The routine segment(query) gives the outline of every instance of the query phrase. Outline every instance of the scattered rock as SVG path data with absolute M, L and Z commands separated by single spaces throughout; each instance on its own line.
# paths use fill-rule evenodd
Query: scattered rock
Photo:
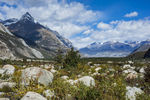
M 136 74 L 138 73 L 134 70 L 132 69 L 126 69 L 128 70 L 124 70 L 123 73 L 127 74 L 131 73 Z
M 71 79 L 66 81 L 72 85 L 76 84 L 77 82 L 77 80 L 73 80 Z
M 97 72 L 103 68 L 99 67 L 94 70 Z
M 0 74 L 13 75 L 15 71 L 15 67 L 11 65 L 7 64 L 9 65 L 4 65 L 2 69 L 0 69 Z
M 52 83 L 53 78 L 53 74 L 50 72 L 44 69 L 36 67 L 29 67 L 31 68 L 27 68 L 22 71 L 22 84 L 25 85 L 29 85 L 30 80 L 34 80 L 33 81 L 37 80 L 38 82 L 38 83 L 42 84 L 46 86 L 50 84 L 51 83 Z
M 61 76 L 61 78 L 65 80 L 69 79 L 69 77 L 67 76 Z
M 0 100 L 11 100 L 8 98 L 0 98 Z
M 132 80 L 137 78 L 138 76 L 138 75 L 134 73 L 131 73 L 127 75 L 126 80 Z
M 123 66 L 124 69 L 129 68 L 132 66 L 128 64 L 127 64 Z
M 57 70 L 53 69 L 51 69 L 50 72 L 54 74 L 55 73 L 57 73 Z
M 46 97 L 50 99 L 53 97 L 54 97 L 54 91 L 49 90 L 45 90 L 43 93 L 45 96 Z
M 95 67 L 99 67 L 101 65 L 99 64 L 94 64 Z
M 5 71 L 6 70 L 0 69 L 0 74 L 2 75 Z
M 92 63 L 93 62 L 89 62 L 86 64 L 90 66 Z
M 13 82 L 3 82 L 1 83 L 0 84 L 0 88 L 2 88 L 6 86 L 6 87 L 10 87 L 11 88 L 15 86 L 17 84 Z
M 82 82 L 84 85 L 89 86 L 95 86 L 95 82 L 94 78 L 93 78 L 89 76 L 85 76 L 80 78 L 76 81 L 78 82 Z
M 90 75 L 93 76 L 100 75 L 100 73 L 96 72 Z
M 138 71 L 143 74 L 145 73 L 145 72 L 144 68 L 142 68 Z
M 136 100 L 136 94 L 142 94 L 143 92 L 140 88 L 127 86 L 126 89 L 127 90 L 126 95 L 126 100 Z
M 25 96 L 22 98 L 20 99 L 23 100 L 48 100 L 46 98 L 39 94 L 34 92 L 27 92 Z
M 129 64 L 133 64 L 135 62 L 131 61 L 128 61 Z
M 67 96 L 66 94 L 65 100 L 77 100 L 75 98 L 70 95 L 72 94 L 68 94 Z

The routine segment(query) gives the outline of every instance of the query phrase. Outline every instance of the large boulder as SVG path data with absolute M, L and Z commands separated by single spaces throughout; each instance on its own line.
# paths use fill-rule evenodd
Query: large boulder
M 136 95 L 138 94 L 142 94 L 143 92 L 140 88 L 127 86 L 126 89 L 127 90 L 126 95 L 126 100 L 136 100 Z
M 48 100 L 46 98 L 39 94 L 34 92 L 27 92 L 25 96 L 22 98 L 20 99 L 23 100 Z
M 84 85 L 89 86 L 95 86 L 95 82 L 94 78 L 93 78 L 89 76 L 84 76 L 80 78 L 79 77 L 78 82 L 82 82 Z
M 72 80 L 72 79 L 66 81 L 68 82 L 72 85 L 76 84 L 77 83 L 82 83 L 87 86 L 89 87 L 90 86 L 95 86 L 95 82 L 94 78 L 93 78 L 89 76 L 84 76 L 76 80 Z
M 37 82 L 46 86 L 50 84 L 51 83 L 52 83 L 53 78 L 53 74 L 50 72 L 44 69 L 36 67 L 29 67 L 31 68 L 27 68 L 22 71 L 22 84 L 25 85 L 29 85 L 30 81 L 33 80 L 34 81 L 36 80 L 39 81 Z
M 9 65 L 4 65 L 2 69 L 0 69 L 0 74 L 13 75 L 15 71 L 15 67 L 11 65 L 7 64 Z

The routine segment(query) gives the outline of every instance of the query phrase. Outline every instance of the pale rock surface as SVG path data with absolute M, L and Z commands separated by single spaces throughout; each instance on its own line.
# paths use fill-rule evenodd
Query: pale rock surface
M 8 98 L 0 98 L 0 100 L 11 100 Z
M 54 92 L 54 91 L 49 90 L 45 90 L 43 93 L 46 97 L 51 99 L 54 95 L 55 97 Z
M 132 69 L 126 69 L 128 70 L 124 70 L 123 73 L 127 74 L 131 73 L 136 74 L 138 73 L 134 70 Z
M 143 74 L 145 73 L 145 69 L 143 68 L 142 68 L 138 71 Z
M 89 76 L 84 76 L 76 80 L 73 80 L 71 79 L 66 82 L 68 82 L 72 85 L 73 85 L 80 82 L 89 87 L 90 86 L 95 86 L 95 82 L 94 78 L 93 78 Z
M 140 88 L 127 86 L 126 89 L 127 90 L 126 95 L 126 100 L 136 100 L 136 94 L 142 94 L 143 92 Z
M 27 85 L 29 85 L 29 81 L 32 80 L 36 80 L 39 81 L 37 82 L 46 86 L 50 84 L 51 82 L 52 84 L 53 78 L 53 74 L 50 72 L 44 69 L 36 67 L 29 67 L 31 68 L 27 68 L 22 71 L 22 84 Z
M 1 82 L 0 84 L 0 88 L 2 88 L 6 86 L 6 87 L 10 87 L 11 88 L 15 86 L 17 84 L 13 82 Z
M 99 67 L 94 70 L 97 72 L 103 68 Z
M 65 100 L 77 100 L 75 98 L 70 95 L 72 94 L 67 94 L 65 98 Z
M 138 75 L 134 73 L 131 73 L 127 75 L 126 79 L 129 80 L 135 79 L 139 76 Z
M 27 92 L 23 98 L 20 99 L 23 100 L 48 100 L 46 98 L 39 94 L 34 92 Z
M 15 71 L 15 67 L 14 66 L 8 64 L 8 65 L 4 65 L 3 68 L 1 69 L 0 73 L 2 73 L 2 74 L 6 74 L 6 75 L 13 75 Z M 2 71 L 3 70 L 3 71 Z M 2 72 L 3 72 L 3 73 Z
M 65 80 L 69 79 L 69 77 L 67 76 L 61 76 L 61 78 Z
M 57 70 L 53 69 L 51 69 L 50 72 L 54 74 L 55 73 L 57 73 Z

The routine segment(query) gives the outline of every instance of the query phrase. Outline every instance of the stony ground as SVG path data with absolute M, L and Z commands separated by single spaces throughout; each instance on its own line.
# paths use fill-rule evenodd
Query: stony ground
M 22 65 L 15 64 L 11 64 L 0 65 L 0 100 L 150 100 L 150 83 L 146 80 L 148 75 L 150 75 L 146 70 L 147 70 L 149 64 L 147 63 L 127 61 L 121 62 L 115 62 L 110 61 L 103 63 L 98 63 L 88 62 L 85 64 L 79 64 L 76 68 L 64 69 L 63 67 L 53 64 L 45 64 L 47 63 L 40 64 L 30 63 Z

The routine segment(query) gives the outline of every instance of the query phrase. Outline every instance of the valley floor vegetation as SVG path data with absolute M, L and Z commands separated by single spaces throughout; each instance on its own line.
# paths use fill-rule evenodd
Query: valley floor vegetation
M 95 58 L 81 58 L 77 51 L 75 51 L 72 49 L 64 56 L 59 52 L 54 61 L 46 62 L 42 61 L 30 60 L 17 61 L 5 60 L 0 60 L 0 98 L 8 98 L 5 100 L 150 100 L 150 67 L 149 61 L 132 61 L 127 59 L 119 58 L 120 59 L 114 58 L 105 58 L 101 59 Z

